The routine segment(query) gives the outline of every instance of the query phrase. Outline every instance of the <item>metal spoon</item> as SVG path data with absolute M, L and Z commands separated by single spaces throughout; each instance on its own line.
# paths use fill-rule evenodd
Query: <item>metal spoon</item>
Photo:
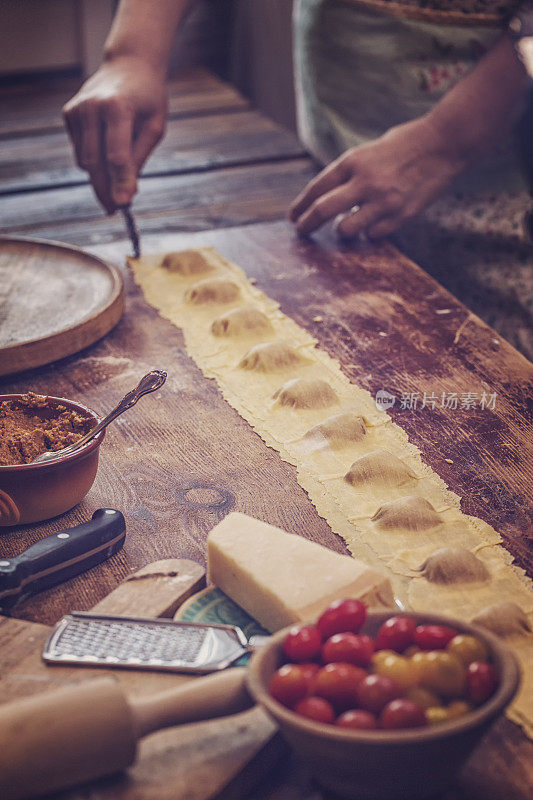
M 167 375 L 167 371 L 156 370 L 152 370 L 142 378 L 136 388 L 127 393 L 114 409 L 91 430 L 77 441 L 63 449 L 56 451 L 47 451 L 39 455 L 29 463 L 40 463 L 54 460 L 79 449 L 92 439 L 122 413 L 134 406 L 143 395 L 153 392 L 162 387 L 165 382 Z

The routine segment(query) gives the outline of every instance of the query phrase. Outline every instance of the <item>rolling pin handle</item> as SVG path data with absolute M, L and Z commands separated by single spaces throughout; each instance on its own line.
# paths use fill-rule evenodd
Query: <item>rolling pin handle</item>
M 75 684 L 59 690 L 11 702 L 0 707 L 0 797 L 4 800 L 23 800 L 52 792 L 120 771 L 134 762 L 136 750 L 134 724 L 129 704 L 118 682 L 108 678 L 99 678 Z
M 251 708 L 255 703 L 247 691 L 245 684 L 246 668 L 236 667 L 205 677 L 197 678 L 181 687 L 148 697 L 129 700 L 137 738 L 141 738 L 151 732 L 167 727 L 235 714 Z
M 128 699 L 117 681 L 107 678 L 94 679 L 41 695 L 11 702 L 0 707 L 0 797 L 4 800 L 23 800 L 63 789 L 117 772 L 131 765 L 135 758 L 137 739 L 161 728 L 233 714 L 255 705 L 245 687 L 246 668 L 234 668 L 211 676 L 196 679 L 183 686 L 143 699 Z

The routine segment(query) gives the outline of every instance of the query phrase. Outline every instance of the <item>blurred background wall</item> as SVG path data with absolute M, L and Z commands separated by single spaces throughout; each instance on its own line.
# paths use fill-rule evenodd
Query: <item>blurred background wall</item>
M 291 47 L 292 41 L 291 20 L 293 0 L 194 0 L 189 13 L 176 39 L 171 65 L 172 75 L 192 66 L 203 65 L 232 81 L 254 104 L 276 120 L 294 129 L 295 122 Z M 0 82 L 13 82 L 24 78 L 66 74 L 83 78 L 92 73 L 100 63 L 103 44 L 112 20 L 117 0 L 0 0 Z
M 62 72 L 89 74 L 95 69 L 100 58 L 102 46 L 114 12 L 115 0 L 0 0 L 0 74 L 5 81 L 9 77 L 20 76 L 31 73 Z
M 293 79 L 292 46 L 292 12 L 293 0 L 236 0 L 233 20 L 230 77 L 233 83 L 260 108 L 277 121 L 296 131 Z

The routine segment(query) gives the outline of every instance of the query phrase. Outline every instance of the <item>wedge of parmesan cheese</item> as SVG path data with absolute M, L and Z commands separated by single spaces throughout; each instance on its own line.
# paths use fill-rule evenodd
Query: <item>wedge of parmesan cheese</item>
M 395 604 L 390 582 L 385 576 L 352 557 L 338 554 L 322 546 L 241 513 L 230 513 L 210 533 L 207 538 L 208 570 L 213 583 L 271 632 L 300 621 L 314 621 L 335 599 L 352 598 L 362 599 L 370 606 L 390 607 Z

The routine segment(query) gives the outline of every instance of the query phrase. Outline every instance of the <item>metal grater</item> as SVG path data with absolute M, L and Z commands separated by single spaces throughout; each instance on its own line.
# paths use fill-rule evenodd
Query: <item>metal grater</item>
M 43 659 L 48 663 L 158 670 L 202 674 L 225 669 L 269 637 L 251 637 L 250 643 L 240 628 L 227 625 L 212 625 L 130 617 L 97 615 L 81 612 L 74 612 L 60 620 L 45 644 Z

